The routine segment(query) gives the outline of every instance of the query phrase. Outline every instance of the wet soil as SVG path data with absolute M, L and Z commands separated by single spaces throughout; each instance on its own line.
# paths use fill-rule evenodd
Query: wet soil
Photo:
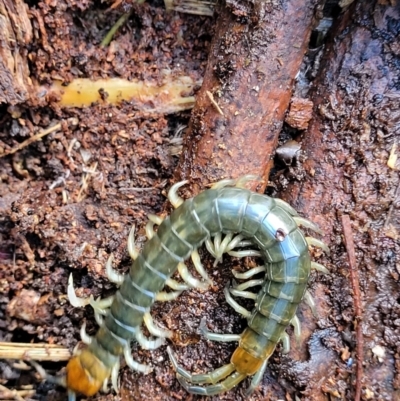
M 187 112 L 172 116 L 146 115 L 125 104 L 118 106 L 95 105 L 85 109 L 60 110 L 51 99 L 32 99 L 30 104 L 1 109 L 0 147 L 11 147 L 39 130 L 61 121 L 63 128 L 13 155 L 0 159 L 0 340 L 12 342 L 44 342 L 63 345 L 72 350 L 79 340 L 79 328 L 86 321 L 88 334 L 94 334 L 97 328 L 91 308 L 73 308 L 66 298 L 68 275 L 73 274 L 77 295 L 106 297 L 116 290 L 105 276 L 104 265 L 112 252 L 117 270 L 125 273 L 131 264 L 125 244 L 132 225 L 137 226 L 136 241 L 139 246 L 146 240 L 144 228 L 148 213 L 165 213 L 166 194 L 178 163 L 173 140 L 179 127 L 189 121 Z M 318 211 L 322 193 L 333 201 L 337 199 L 330 191 L 339 180 L 327 174 L 318 179 L 319 167 L 306 162 L 304 155 L 288 164 L 277 161 L 268 192 L 286 197 L 288 186 L 299 200 L 289 199 L 301 213 L 320 224 L 333 253 L 330 260 L 316 251 L 315 258 L 331 270 L 330 277 L 313 272 L 310 283 L 311 292 L 316 300 L 319 317 L 315 318 L 306 304 L 299 307 L 299 317 L 304 326 L 299 343 L 294 340 L 291 327 L 292 349 L 288 355 L 282 355 L 280 346 L 271 358 L 260 388 L 250 397 L 245 395 L 248 380 L 233 390 L 208 400 L 320 400 L 353 399 L 355 350 L 353 300 L 338 211 L 351 214 L 361 275 L 362 299 L 365 317 L 363 332 L 365 336 L 363 400 L 398 400 L 400 384 L 399 340 L 400 302 L 398 295 L 400 271 L 398 236 L 398 171 L 386 168 L 387 158 L 398 135 L 398 117 L 387 118 L 398 108 L 398 87 L 393 85 L 397 97 L 383 97 L 368 136 L 357 126 L 339 123 L 350 119 L 348 114 L 324 108 L 320 113 L 331 148 L 322 155 L 333 167 L 347 165 L 346 175 L 339 185 L 347 197 L 340 197 L 340 207 Z M 98 44 L 123 11 L 120 7 L 113 11 L 95 1 L 48 1 L 30 2 L 35 38 L 29 50 L 32 79 L 44 86 L 54 79 L 70 82 L 75 76 L 97 78 L 111 76 L 157 81 L 165 68 L 175 75 L 190 75 L 197 79 L 203 76 L 213 29 L 212 19 L 175 13 L 167 14 L 160 4 L 153 3 L 137 6 L 128 22 L 117 35 L 110 48 L 101 49 Z M 157 323 L 175 332 L 171 344 L 182 366 L 194 373 L 206 372 L 227 363 L 236 345 L 205 341 L 199 333 L 200 320 L 205 317 L 209 331 L 221 333 L 240 333 L 247 323 L 224 301 L 223 288 L 232 278 L 231 268 L 244 270 L 257 265 L 253 258 L 242 260 L 226 257 L 216 269 L 205 249 L 200 254 L 215 284 L 207 292 L 185 291 L 176 301 L 155 304 L 152 314 Z M 97 394 L 96 399 L 153 400 L 199 400 L 203 397 L 189 395 L 177 382 L 164 346 L 155 351 L 147 351 L 134 344 L 133 358 L 154 367 L 153 373 L 145 376 L 121 366 L 121 394 Z M 37 391 L 34 399 L 55 400 L 67 398 L 64 390 L 40 381 L 33 373 L 22 373 L 1 360 L 0 381 L 7 387 L 16 388 L 33 383 Z M 298 197 L 302 186 L 319 179 L 324 190 L 314 191 L 315 205 Z M 43 364 L 51 372 L 59 371 L 65 364 Z M 395 226 L 388 234 L 384 229 L 388 218 Z M 399 50 L 392 43 L 393 66 Z M 293 131 L 286 126 L 282 138 L 289 138 Z M 363 86 L 356 79 L 352 94 Z M 361 134 L 357 141 L 349 133 L 354 131 Z M 70 125 L 71 117 L 78 118 L 78 124 Z M 339 137 L 333 139 L 329 134 L 337 132 Z M 250 309 L 252 302 L 243 302 Z

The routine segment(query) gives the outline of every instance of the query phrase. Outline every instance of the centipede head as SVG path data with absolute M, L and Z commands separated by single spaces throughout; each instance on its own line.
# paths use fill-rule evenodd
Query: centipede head
M 104 365 L 89 349 L 84 349 L 78 354 L 72 357 L 68 363 L 66 369 L 66 385 L 69 392 L 80 393 L 86 396 L 92 396 L 98 392 L 102 386 L 104 381 L 109 377 L 111 372 L 109 368 Z

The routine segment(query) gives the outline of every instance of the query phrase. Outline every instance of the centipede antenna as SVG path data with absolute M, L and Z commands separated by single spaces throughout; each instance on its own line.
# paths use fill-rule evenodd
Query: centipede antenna
M 83 298 L 77 297 L 74 289 L 73 282 L 73 278 L 72 273 L 71 273 L 68 280 L 68 284 L 67 293 L 70 304 L 75 307 L 82 307 L 87 306 L 90 302 L 91 297 L 87 298 Z
M 150 339 L 145 336 L 140 329 L 139 329 L 136 334 L 136 339 L 141 346 L 145 349 L 149 350 L 153 350 L 158 348 L 165 343 L 165 338 Z
M 312 261 L 311 264 L 311 269 L 319 271 L 324 274 L 330 274 L 329 270 L 323 265 Z
M 330 255 L 330 251 L 327 245 L 322 241 L 312 237 L 305 237 L 306 240 L 309 246 L 313 246 L 321 248 L 328 256 Z
M 131 351 L 129 344 L 124 348 L 124 357 L 127 365 L 133 370 L 140 372 L 144 374 L 149 374 L 154 369 L 149 366 L 144 364 L 142 364 L 134 360 L 132 356 Z
M 118 375 L 120 366 L 120 364 L 118 360 L 113 367 L 111 371 L 111 382 L 112 386 L 116 393 L 120 392 L 119 391 Z
M 139 255 L 139 251 L 136 247 L 135 244 L 135 240 L 134 236 L 135 232 L 135 225 L 133 225 L 130 231 L 128 238 L 127 245 L 127 249 L 130 256 L 133 260 L 137 260 L 136 259 Z
M 256 267 L 251 269 L 245 272 L 241 273 L 237 272 L 234 270 L 232 270 L 232 273 L 235 278 L 240 279 L 248 279 L 259 273 L 263 272 L 263 274 L 266 270 L 265 266 L 258 266 Z
M 308 290 L 306 290 L 304 296 L 304 300 L 308 306 L 309 306 L 314 316 L 314 317 L 318 318 L 318 314 L 316 308 L 316 304 L 311 294 Z
M 111 254 L 108 259 L 106 263 L 106 275 L 110 282 L 114 283 L 119 286 L 123 283 L 124 279 L 124 275 L 119 273 L 115 270 L 113 269 L 112 265 L 114 258 L 113 254 Z
M 81 327 L 80 331 L 80 335 L 81 339 L 84 344 L 89 345 L 92 341 L 92 337 L 87 334 L 86 329 L 86 322 L 84 322 Z
M 145 324 L 151 335 L 164 338 L 171 338 L 173 334 L 170 330 L 166 330 L 159 327 L 155 324 L 151 315 L 149 312 L 146 312 L 143 319 Z
M 323 235 L 323 232 L 317 225 L 310 221 L 300 216 L 293 216 L 293 219 L 296 223 L 299 226 L 310 229 L 315 232 L 319 234 Z
M 208 287 L 210 285 L 206 282 L 202 282 L 198 280 L 189 273 L 189 271 L 187 267 L 184 263 L 180 262 L 178 265 L 178 271 L 181 277 L 190 287 L 195 288 L 202 290 L 206 290 Z
M 184 201 L 179 195 L 178 197 L 177 191 L 179 188 L 188 183 L 187 179 L 186 181 L 182 181 L 175 184 L 171 187 L 168 193 L 168 198 L 170 202 L 175 209 L 179 207 Z
M 206 272 L 202 263 L 198 252 L 196 248 L 191 254 L 191 258 L 194 266 L 196 270 L 204 280 L 210 284 L 212 284 L 212 280 L 211 280 Z

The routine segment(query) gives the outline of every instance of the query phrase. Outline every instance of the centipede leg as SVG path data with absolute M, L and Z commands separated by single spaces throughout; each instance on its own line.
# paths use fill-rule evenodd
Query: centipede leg
M 248 376 L 235 371 L 220 383 L 205 387 L 195 386 L 197 385 L 191 385 L 178 374 L 177 378 L 180 383 L 185 390 L 190 393 L 199 395 L 208 396 L 216 395 L 230 390 L 245 379 Z M 224 374 L 220 374 L 220 369 L 227 367 L 229 368 L 229 365 L 225 365 L 225 366 L 207 374 L 217 378 L 222 379 Z M 195 376 L 206 376 L 204 375 L 192 375 L 192 379 L 197 381 Z M 201 384 L 207 383 L 203 381 L 198 384 Z M 216 373 L 220 375 L 217 376 Z
M 178 298 L 178 297 L 182 292 L 183 291 L 178 291 L 168 292 L 162 291 L 158 293 L 157 294 L 155 300 L 161 302 L 167 302 L 172 301 Z
M 293 219 L 296 223 L 299 226 L 310 229 L 315 232 L 322 235 L 323 233 L 323 232 L 317 225 L 310 221 L 302 217 L 298 216 L 293 216 Z
M 151 335 L 163 338 L 168 338 L 172 337 L 172 332 L 168 330 L 163 329 L 155 325 L 155 324 L 149 312 L 148 312 L 144 314 L 144 318 L 143 319 L 145 324 Z
M 214 237 L 214 243 L 211 239 L 207 239 L 205 244 L 207 249 L 210 253 L 215 259 L 214 266 L 215 266 L 222 261 L 222 255 L 227 252 L 229 255 L 238 257 L 253 256 L 261 256 L 261 252 L 254 250 L 232 251 L 236 247 L 242 247 L 252 245 L 252 241 L 243 241 L 243 236 L 239 234 L 233 238 L 233 233 L 228 233 L 222 241 L 221 233 L 217 233 Z
M 246 309 L 237 303 L 232 297 L 230 293 L 229 288 L 227 285 L 224 289 L 224 293 L 226 298 L 227 303 L 238 313 L 242 315 L 246 318 L 248 318 L 251 316 L 251 312 Z
M 285 332 L 283 333 L 282 334 L 280 339 L 282 342 L 282 354 L 286 354 L 290 352 L 290 339 L 289 335 Z
M 329 274 L 329 270 L 323 265 L 316 262 L 311 262 L 311 269 L 319 271 L 324 274 Z
M 80 330 L 80 334 L 81 340 L 84 344 L 88 345 L 91 343 L 93 338 L 87 334 L 86 329 L 86 323 L 83 323 Z
M 114 283 L 119 286 L 121 285 L 124 279 L 124 275 L 119 273 L 111 267 L 114 259 L 113 254 L 111 254 L 106 263 L 106 275 L 110 282 Z
M 317 319 L 318 315 L 316 308 L 316 305 L 314 300 L 310 292 L 307 290 L 304 295 L 304 300 L 306 303 L 310 308 L 315 318 L 316 317 Z
M 187 267 L 184 263 L 180 262 L 178 265 L 178 271 L 181 277 L 190 287 L 195 288 L 202 290 L 206 290 L 208 288 L 209 284 L 209 283 L 199 281 L 189 273 L 189 271 Z
M 68 390 L 68 401 L 76 401 L 76 393 L 73 391 L 72 390 Z
M 263 179 L 256 175 L 254 175 L 248 174 L 236 179 L 224 179 L 217 182 L 212 185 L 211 184 L 211 188 L 216 189 L 225 188 L 223 187 L 230 186 L 234 186 L 240 188 L 245 188 L 245 187 L 248 182 L 255 181 L 260 181 L 260 183 Z
M 307 242 L 309 246 L 313 246 L 321 248 L 327 255 L 330 255 L 330 251 L 328 247 L 324 242 L 312 237 L 305 237 L 306 241 Z
M 171 187 L 168 193 L 168 198 L 170 202 L 175 209 L 179 207 L 184 201 L 177 193 L 177 190 L 188 182 L 187 179 L 186 181 L 182 181 L 175 184 Z
M 199 254 L 196 248 L 191 254 L 191 258 L 194 266 L 196 270 L 200 275 L 207 283 L 212 284 L 212 280 L 211 280 L 206 272 L 202 263 L 201 262 Z
M 232 295 L 238 297 L 255 300 L 257 299 L 257 294 L 253 293 L 249 291 L 244 291 L 238 290 L 234 288 L 230 288 L 229 290 Z
M 264 283 L 264 279 L 257 279 L 255 280 L 250 280 L 241 284 L 237 284 L 234 280 L 233 283 L 233 288 L 240 291 L 246 290 L 247 288 L 261 285 Z
M 136 334 L 136 339 L 143 349 L 152 350 L 159 348 L 162 344 L 166 343 L 164 338 L 150 339 L 145 336 L 141 331 L 140 329 Z
M 241 251 L 232 251 L 226 252 L 231 256 L 233 256 L 238 258 L 249 257 L 262 257 L 262 255 L 260 251 L 254 250 L 243 250 Z
M 222 256 L 230 242 L 231 242 L 233 235 L 233 233 L 230 233 L 226 234 L 225 238 L 221 241 L 221 237 L 220 233 L 214 237 L 214 249 L 216 257 L 216 259 L 214 263 L 214 267 L 220 262 L 222 261 Z
M 164 219 L 161 217 L 156 215 L 150 214 L 148 216 L 149 220 L 145 227 L 146 235 L 146 236 L 149 240 L 153 237 L 155 233 L 154 230 L 154 224 L 159 225 L 162 223 Z
M 111 381 L 112 387 L 117 394 L 119 392 L 118 377 L 120 367 L 120 363 L 118 361 L 113 367 L 111 371 Z
M 68 280 L 68 284 L 67 293 L 68 299 L 71 305 L 75 307 L 83 307 L 89 304 L 93 296 L 86 298 L 77 297 L 74 288 L 73 281 L 73 277 L 71 273 Z
M 107 312 L 107 310 L 111 305 L 113 301 L 115 296 L 113 295 L 111 296 L 103 299 L 97 298 L 95 301 L 92 296 L 89 303 L 91 305 L 95 312 L 99 313 L 104 316 Z
M 139 255 L 139 250 L 136 248 L 135 243 L 134 232 L 135 234 L 135 225 L 133 225 L 130 231 L 128 238 L 127 245 L 127 249 L 129 254 L 132 259 L 132 260 L 136 260 L 136 259 Z
M 222 383 L 215 386 L 205 387 L 189 386 L 187 382 L 183 378 L 192 383 L 203 384 L 213 384 L 225 378 L 229 375 L 235 371 L 235 366 L 231 363 L 223 366 L 213 371 L 206 374 L 191 374 L 179 365 L 176 358 L 173 353 L 170 347 L 167 347 L 167 350 L 169 357 L 174 369 L 177 373 L 179 382 L 182 384 L 185 389 L 192 393 L 197 394 L 208 395 L 217 394 L 227 389 L 223 386 L 221 387 Z M 215 393 L 213 392 L 209 393 L 206 389 L 214 389 Z M 245 376 L 244 374 L 242 380 Z
M 294 330 L 294 334 L 297 341 L 299 341 L 301 337 L 301 324 L 299 319 L 296 315 L 292 318 L 291 323 L 293 326 Z
M 218 189 L 223 188 L 227 186 L 233 186 L 235 185 L 237 180 L 235 179 L 223 179 L 211 185 L 211 188 L 214 189 Z
M 102 390 L 103 393 L 107 393 L 108 387 L 108 380 L 109 382 L 108 378 L 106 378 L 103 383 Z
M 240 335 L 234 334 L 221 334 L 213 333 L 207 330 L 206 325 L 206 319 L 204 318 L 203 317 L 200 323 L 200 327 L 199 327 L 202 334 L 206 338 L 211 341 L 224 342 L 240 341 L 241 337 Z
M 266 369 L 268 363 L 268 359 L 266 359 L 263 363 L 261 367 L 255 374 L 253 377 L 249 387 L 247 389 L 245 393 L 249 397 L 260 384 Z
M 287 203 L 284 201 L 278 198 L 274 198 L 275 203 L 282 209 L 288 213 L 292 216 L 298 216 L 298 214 L 296 210 Z
M 142 364 L 134 360 L 132 356 L 130 347 L 131 346 L 127 345 L 124 350 L 124 357 L 127 365 L 133 370 L 146 374 L 150 373 L 153 369 L 149 366 L 144 364 Z
M 188 290 L 190 287 L 187 285 L 179 282 L 173 279 L 170 278 L 166 280 L 165 285 L 166 285 L 172 289 L 174 290 L 181 291 Z
M 256 181 L 261 183 L 263 180 L 260 176 L 256 175 L 249 174 L 241 177 L 236 181 L 235 187 L 240 188 L 245 188 L 247 183 L 249 182 Z
M 232 272 L 233 276 L 238 279 L 248 279 L 252 277 L 257 274 L 261 273 L 265 273 L 266 269 L 266 267 L 264 266 L 258 266 L 256 267 L 251 269 L 245 272 L 241 273 L 237 272 L 238 271 L 232 270 Z

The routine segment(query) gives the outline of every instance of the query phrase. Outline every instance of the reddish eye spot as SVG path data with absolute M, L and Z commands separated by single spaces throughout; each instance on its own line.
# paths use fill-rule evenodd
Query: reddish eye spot
M 283 229 L 277 229 L 277 230 L 275 234 L 275 238 L 278 240 L 276 241 L 283 242 L 285 240 L 286 236 L 287 235 Z

